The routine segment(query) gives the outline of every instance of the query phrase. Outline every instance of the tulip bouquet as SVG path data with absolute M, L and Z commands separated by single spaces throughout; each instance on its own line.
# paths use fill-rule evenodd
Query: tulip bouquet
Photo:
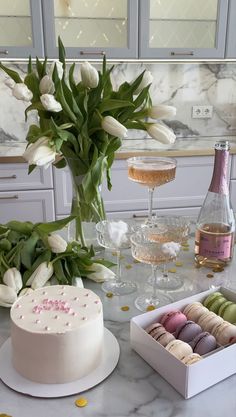
M 13 304 L 17 297 L 51 283 L 60 284 L 75 285 L 77 277 L 89 278 L 97 282 L 113 279 L 115 275 L 109 268 L 115 264 L 101 259 L 93 259 L 94 255 L 92 247 L 89 249 L 81 246 L 78 242 L 74 241 L 67 243 L 60 235 L 55 232 L 64 227 L 71 220 L 71 216 L 69 218 L 49 223 L 37 223 L 12 221 L 4 225 L 0 225 L 0 306 L 9 307 Z
M 111 189 L 110 169 L 116 152 L 122 144 L 122 139 L 126 137 L 128 129 L 138 129 L 147 131 L 150 136 L 163 143 L 172 144 L 175 140 L 175 134 L 159 120 L 175 116 L 176 109 L 171 106 L 152 106 L 149 91 L 153 78 L 149 71 L 143 71 L 133 82 L 123 82 L 116 91 L 112 86 L 111 75 L 113 67 L 107 68 L 105 56 L 103 61 L 102 70 L 98 71 L 88 62 L 83 62 L 80 66 L 80 75 L 81 81 L 79 81 L 75 70 L 75 62 L 70 66 L 66 64 L 64 46 L 59 38 L 59 60 L 49 65 L 46 58 L 42 63 L 38 58 L 34 65 L 29 57 L 27 74 L 23 80 L 19 74 L 0 63 L 0 68 L 6 72 L 14 82 L 12 93 L 19 100 L 23 100 L 30 103 L 25 112 L 26 119 L 29 112 L 33 110 L 38 113 L 38 124 L 30 125 L 27 137 L 28 145 L 24 155 L 30 166 L 29 173 L 37 166 L 46 166 L 52 162 L 58 169 L 67 165 L 70 169 L 74 191 L 71 213 L 76 216 L 76 239 L 80 236 L 80 241 L 84 245 L 82 221 L 98 221 L 106 217 L 100 190 L 101 185 L 106 175 L 108 189 Z

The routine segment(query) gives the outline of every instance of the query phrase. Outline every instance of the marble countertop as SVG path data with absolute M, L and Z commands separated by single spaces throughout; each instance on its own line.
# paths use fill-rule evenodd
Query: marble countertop
M 206 137 L 199 137 L 177 138 L 174 144 L 170 146 L 161 144 L 153 139 L 129 139 L 123 140 L 123 145 L 116 154 L 116 159 L 125 159 L 132 156 L 144 156 L 152 154 L 152 155 L 173 156 L 187 156 L 214 155 L 214 145 L 217 140 L 229 140 L 231 148 L 230 151 L 232 154 L 236 154 L 236 136 Z M 0 163 L 12 163 L 25 162 L 22 156 L 27 142 L 5 142 L 0 144 Z
M 82 394 L 88 401 L 88 405 L 80 410 L 74 404 L 75 400 L 79 395 L 56 399 L 39 399 L 26 396 L 13 391 L 0 382 L 0 414 L 5 413 L 13 417 L 42 417 L 72 417 L 76 416 L 119 417 L 197 417 L 201 416 L 214 417 L 221 417 L 225 415 L 232 417 L 236 415 L 236 398 L 235 393 L 236 379 L 235 375 L 221 382 L 190 399 L 186 400 L 142 359 L 130 348 L 129 337 L 129 318 L 141 313 L 134 306 L 134 300 L 138 293 L 127 296 L 107 298 L 101 290 L 100 285 L 86 279 L 85 286 L 92 289 L 100 295 L 103 301 L 105 325 L 116 336 L 121 350 L 119 362 L 113 373 L 104 382 Z M 220 273 L 215 273 L 213 278 L 205 277 L 209 271 L 205 268 L 195 269 L 193 259 L 193 240 L 190 240 L 190 251 L 179 254 L 184 265 L 178 268 L 178 273 L 184 275 L 184 286 L 177 291 L 168 293 L 174 301 L 219 285 L 223 285 L 236 291 L 236 255 L 230 266 Z M 127 250 L 122 261 L 124 278 L 134 279 L 138 282 L 140 293 L 146 288 L 145 280 L 150 272 L 150 266 L 134 263 L 129 251 Z M 9 337 L 10 331 L 9 309 L 0 308 L 0 345 Z M 121 307 L 125 305 L 130 306 L 129 311 L 122 311 Z M 111 253 L 106 253 L 106 257 L 114 257 Z

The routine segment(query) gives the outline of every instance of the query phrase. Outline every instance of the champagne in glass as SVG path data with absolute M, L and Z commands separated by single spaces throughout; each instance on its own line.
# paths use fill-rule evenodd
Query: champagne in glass
M 133 181 L 145 186 L 148 187 L 149 196 L 148 213 L 148 223 L 152 223 L 153 196 L 154 190 L 157 187 L 174 180 L 176 171 L 176 160 L 172 158 L 160 157 L 134 157 L 128 159 L 128 178 Z

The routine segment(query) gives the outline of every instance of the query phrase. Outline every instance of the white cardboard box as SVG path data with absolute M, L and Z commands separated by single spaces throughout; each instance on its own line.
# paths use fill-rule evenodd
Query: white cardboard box
M 232 375 L 236 372 L 236 344 L 219 348 L 207 355 L 202 360 L 191 365 L 187 366 L 171 354 L 162 346 L 151 337 L 144 329 L 150 324 L 159 320 L 162 314 L 171 310 L 176 309 L 183 310 L 186 305 L 195 301 L 202 302 L 207 295 L 213 292 L 218 291 L 222 292 L 228 300 L 236 301 L 236 293 L 223 287 L 220 287 L 215 289 L 206 291 L 154 310 L 135 317 L 131 319 L 130 330 L 131 347 L 182 395 L 186 399 L 191 397 Z

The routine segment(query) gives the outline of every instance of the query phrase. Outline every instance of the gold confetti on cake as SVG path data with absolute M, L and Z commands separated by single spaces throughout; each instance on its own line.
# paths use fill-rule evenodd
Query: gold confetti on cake
M 150 306 L 147 306 L 146 310 L 147 312 L 150 311 L 155 310 L 155 307 L 152 305 L 148 305 Z
M 114 294 L 111 292 L 107 292 L 106 295 L 107 298 L 112 298 Z

